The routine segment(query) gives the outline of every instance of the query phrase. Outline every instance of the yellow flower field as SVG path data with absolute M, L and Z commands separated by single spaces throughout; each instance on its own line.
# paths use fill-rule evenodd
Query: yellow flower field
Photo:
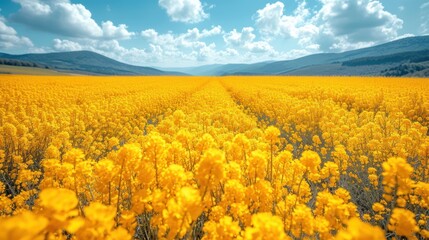
M 72 77 L 0 76 L 0 239 L 364 239 L 429 239 L 429 79 L 325 77 Z

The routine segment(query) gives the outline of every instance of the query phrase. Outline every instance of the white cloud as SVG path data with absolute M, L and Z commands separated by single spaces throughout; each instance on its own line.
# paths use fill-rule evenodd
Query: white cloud
M 222 30 L 221 26 L 214 26 L 208 30 L 206 29 L 200 30 L 196 28 L 190 29 L 185 33 L 176 35 L 172 33 L 160 34 L 154 29 L 148 29 L 141 32 L 141 36 L 142 36 L 152 44 L 163 46 L 161 47 L 164 48 L 174 49 L 178 47 L 189 48 L 200 48 L 205 46 L 204 42 L 200 41 L 201 39 L 215 36 L 221 34 Z
M 278 36 L 288 39 L 297 39 L 299 45 L 308 52 L 348 50 L 357 48 L 370 46 L 379 43 L 396 39 L 398 36 L 398 32 L 402 27 L 403 21 L 393 14 L 385 10 L 383 5 L 377 0 L 319 0 L 322 4 L 321 8 L 312 12 L 306 6 L 306 1 L 301 2 L 291 15 L 285 15 L 285 5 L 279 1 L 272 4 L 268 4 L 263 8 L 258 10 L 255 16 L 255 23 L 260 33 L 269 41 L 274 36 Z
M 0 16 L 0 48 L 5 49 L 18 48 L 23 47 L 30 48 L 28 47 L 33 47 L 33 43 L 32 42 L 29 38 L 21 36 L 19 36 L 15 29 L 11 27 L 6 24 L 6 19 L 2 16 Z
M 54 39 L 54 46 L 53 46 L 56 51 L 78 51 L 83 49 L 81 45 L 79 43 L 68 40 Z
M 123 24 L 118 25 L 120 26 L 115 26 L 111 21 L 107 21 L 102 23 L 102 28 L 104 37 L 110 39 L 127 39 L 136 34 L 133 32 L 129 32 L 127 29 L 127 25 Z
M 274 50 L 272 46 L 267 42 L 263 41 L 257 41 L 255 42 L 249 42 L 244 45 L 244 48 L 254 53 L 269 53 L 274 52 Z
M 239 52 L 235 49 L 231 48 L 227 48 L 225 51 L 221 52 L 221 55 L 224 57 L 231 57 L 238 56 L 239 54 Z
M 6 25 L 5 21 L 6 21 L 4 17 L 0 17 L 0 31 L 2 34 L 9 35 L 16 35 L 17 33 L 14 28 L 11 27 Z
M 247 43 L 253 42 L 256 36 L 253 32 L 255 30 L 251 27 L 244 27 L 241 32 L 237 32 L 237 31 L 238 30 L 234 29 L 230 32 L 225 34 L 223 37 L 224 40 L 227 44 L 235 47 L 242 46 Z
M 257 11 L 256 21 L 256 25 L 259 29 L 260 32 L 266 36 L 283 36 L 289 38 L 299 38 L 313 35 L 318 33 L 318 28 L 307 19 L 310 15 L 310 11 L 306 7 L 306 1 L 301 2 L 296 10 L 295 10 L 293 15 L 284 15 L 284 11 L 285 5 L 279 1 L 270 5 L 268 2 L 264 8 Z
M 150 53 L 155 54 L 154 60 L 160 61 L 169 61 L 168 58 L 172 58 L 189 61 L 205 61 L 210 60 L 210 57 L 215 58 L 214 54 L 215 54 L 216 45 L 212 43 L 210 45 L 200 39 L 220 34 L 221 30 L 219 26 L 216 26 L 209 30 L 190 29 L 185 33 L 181 34 L 177 34 L 170 33 L 160 34 L 153 29 L 149 29 L 142 31 L 141 35 L 149 42 L 151 48 Z
M 222 27 L 218 25 L 219 26 L 213 26 L 210 30 L 204 29 L 201 31 L 197 28 L 189 29 L 185 35 L 183 36 L 186 38 L 196 39 L 200 39 L 204 38 L 211 37 L 221 34 L 223 31 L 222 32 Z
M 227 33 L 223 36 L 224 41 L 228 46 L 236 48 L 240 48 L 248 52 L 255 53 L 266 53 L 271 54 L 275 53 L 274 48 L 266 41 L 254 41 L 257 36 L 253 33 L 255 28 L 249 27 L 245 27 L 239 32 L 235 29 Z
M 115 27 L 111 21 L 103 22 L 101 28 L 94 20 L 90 11 L 82 4 L 73 4 L 68 0 L 12 0 L 21 6 L 18 12 L 12 16 L 12 19 L 32 27 L 36 29 L 53 33 L 60 34 L 64 36 L 83 38 L 126 39 L 134 34 L 128 31 L 126 25 L 122 24 Z
M 196 60 L 202 62 L 208 61 L 216 57 L 217 57 L 216 46 L 214 43 L 212 43 L 208 45 L 204 44 L 198 51 L 194 51 L 195 54 L 196 52 Z
M 154 39 L 158 37 L 158 32 L 153 29 L 149 29 L 142 31 L 141 34 L 144 38 L 146 38 L 150 40 Z
M 202 21 L 209 17 L 209 14 L 205 13 L 202 5 L 200 0 L 159 0 L 159 5 L 166 10 L 167 14 L 168 14 L 172 21 L 178 22 L 191 23 L 197 23 Z
M 58 51 L 65 51 L 88 50 L 102 54 L 117 60 L 132 64 L 146 66 L 161 66 L 166 67 L 177 66 L 193 66 L 202 64 L 240 62 L 257 62 L 277 58 L 280 56 L 267 41 L 258 41 L 252 27 L 243 28 L 240 32 L 236 30 L 228 32 L 224 32 L 220 26 L 214 26 L 209 29 L 201 29 L 193 28 L 179 34 L 171 32 L 160 33 L 153 29 L 144 30 L 140 34 L 147 44 L 145 48 L 127 48 L 123 46 L 116 40 L 90 39 L 76 39 L 72 41 L 65 39 L 55 39 L 52 48 Z M 225 46 L 218 47 L 215 43 L 211 41 L 214 36 L 220 39 L 224 38 Z
M 148 29 L 141 32 L 141 36 L 147 41 L 150 47 L 146 52 L 148 56 L 152 56 L 156 63 L 167 64 L 173 61 L 189 65 L 193 65 L 197 62 L 201 63 L 238 62 L 261 61 L 266 60 L 273 56 L 277 56 L 277 53 L 271 45 L 265 41 L 256 41 L 256 35 L 252 27 L 246 27 L 239 31 L 235 29 L 229 32 L 224 32 L 221 26 L 214 26 L 210 29 L 206 29 L 200 30 L 196 28 L 192 28 L 181 34 L 175 34 L 171 32 L 161 34 L 153 29 Z M 215 43 L 208 41 L 213 37 L 222 37 L 226 46 L 219 49 Z
M 346 0 L 342 1 L 332 0 L 321 0 L 323 6 L 314 18 L 314 20 L 320 23 L 321 34 L 318 36 L 317 43 L 320 44 L 322 50 L 332 49 L 346 50 L 370 45 L 395 39 L 398 35 L 398 31 L 402 28 L 403 21 L 396 16 L 385 10 L 381 2 L 374 0 Z

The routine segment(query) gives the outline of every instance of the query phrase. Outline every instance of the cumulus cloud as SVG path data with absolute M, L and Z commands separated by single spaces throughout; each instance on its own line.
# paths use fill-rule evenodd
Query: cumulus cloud
M 136 34 L 134 32 L 130 32 L 126 29 L 128 28 L 127 25 L 123 24 L 118 25 L 120 26 L 115 26 L 111 21 L 107 21 L 102 23 L 102 28 L 104 37 L 111 39 L 127 39 Z
M 201 30 L 197 28 L 192 28 L 181 34 L 175 34 L 171 32 L 163 33 L 162 34 L 153 29 L 148 29 L 141 32 L 141 36 L 147 41 L 150 47 L 146 52 L 151 56 L 155 56 L 153 60 L 160 63 L 175 60 L 176 62 L 196 64 L 195 62 L 205 63 L 232 62 L 242 62 L 257 61 L 263 59 L 267 59 L 277 53 L 267 41 L 256 41 L 256 35 L 252 27 L 244 27 L 241 31 L 233 30 L 226 33 L 221 26 L 212 26 L 212 28 Z M 223 38 L 225 45 L 220 48 L 212 41 L 212 37 Z
M 128 31 L 126 25 L 122 24 L 118 26 L 114 26 L 112 22 L 108 21 L 102 23 L 102 26 L 99 26 L 92 17 L 91 13 L 83 4 L 73 4 L 68 0 L 12 0 L 17 3 L 22 7 L 12 17 L 13 20 L 27 25 L 36 29 L 71 37 L 84 38 L 124 39 L 128 38 L 134 34 Z
M 17 48 L 24 47 L 33 47 L 33 43 L 32 42 L 29 38 L 21 36 L 19 36 L 15 29 L 7 25 L 6 20 L 3 16 L 0 16 L 0 48 L 5 49 Z
M 159 34 L 155 29 L 148 29 L 141 32 L 141 36 L 149 43 L 150 48 L 148 52 L 153 62 L 160 63 L 173 59 L 181 61 L 199 61 L 203 62 L 209 60 L 215 60 L 216 45 L 212 43 L 210 45 L 200 39 L 220 34 L 221 30 L 220 27 L 214 27 L 209 30 L 190 29 L 186 32 L 181 34 L 175 34 L 171 33 Z
M 172 34 L 174 33 L 159 34 L 156 30 L 152 29 L 148 29 L 141 32 L 141 36 L 150 42 L 150 43 L 162 46 L 164 48 L 180 47 L 187 48 L 200 48 L 205 46 L 204 42 L 200 41 L 201 39 L 215 36 L 220 34 L 223 32 L 221 26 L 214 26 L 210 29 L 203 29 L 201 32 L 199 29 L 195 28 L 187 30 L 187 32 L 182 34 Z
M 345 37 L 347 41 L 353 43 L 372 42 L 376 42 L 394 39 L 398 36 L 398 32 L 402 27 L 403 21 L 396 16 L 385 10 L 383 5 L 379 1 L 371 0 L 347 0 L 343 1 L 331 0 L 322 0 L 323 6 L 317 16 L 318 20 L 322 21 L 324 30 L 323 31 L 327 34 L 331 34 L 336 37 Z
M 192 28 L 180 33 L 167 32 L 165 33 L 160 33 L 154 29 L 147 29 L 139 33 L 145 43 L 145 48 L 127 48 L 121 45 L 119 41 L 115 40 L 93 39 L 87 39 L 77 38 L 72 40 L 68 39 L 54 39 L 52 47 L 55 51 L 66 51 L 87 50 L 96 52 L 107 56 L 117 60 L 136 65 L 151 66 L 194 66 L 197 64 L 206 64 L 224 62 L 253 62 L 271 59 L 278 54 L 269 43 L 264 41 L 257 41 L 255 30 L 250 27 L 244 28 L 240 31 L 235 30 L 225 33 L 221 26 L 212 26 L 211 28 L 205 29 Z M 222 39 L 224 38 L 225 46 L 217 46 L 214 38 Z
M 291 15 L 284 14 L 285 10 L 285 5 L 279 1 L 272 4 L 268 4 L 263 8 L 258 10 L 255 17 L 255 23 L 260 33 L 268 38 L 275 36 L 279 36 L 288 39 L 297 39 L 299 44 L 305 49 L 310 52 L 347 50 L 374 45 L 374 44 L 396 39 L 398 36 L 398 31 L 402 29 L 403 21 L 395 15 L 385 10 L 381 2 L 377 0 L 345 0 L 341 1 L 335 0 L 318 0 L 322 3 L 321 8 L 313 12 L 306 8 L 306 1 L 301 2 Z
M 215 57 L 216 57 L 217 53 L 216 49 L 216 45 L 214 43 L 208 44 L 210 45 L 205 44 L 197 51 L 195 51 L 191 54 L 195 56 L 197 61 L 204 62 L 210 60 Z
M 219 26 L 213 26 L 210 30 L 204 29 L 201 31 L 197 28 L 189 29 L 185 35 L 186 38 L 199 39 L 215 36 L 220 34 L 223 32 L 222 27 L 218 25 Z
M 285 6 L 283 2 L 278 1 L 278 2 L 271 4 L 268 3 L 264 8 L 257 11 L 256 20 L 256 25 L 261 33 L 267 36 L 283 36 L 289 38 L 299 38 L 304 36 L 313 35 L 318 33 L 318 28 L 313 24 L 309 21 L 307 21 L 310 15 L 310 11 L 306 7 L 306 1 L 301 2 L 292 15 L 285 15 L 284 12 Z
M 235 47 L 244 45 L 245 44 L 251 42 L 255 39 L 256 35 L 252 32 L 255 30 L 251 27 L 245 27 L 240 31 L 242 32 L 236 32 L 238 31 L 234 28 L 231 32 L 227 33 L 223 36 L 224 41 L 229 45 L 235 46 Z
M 257 41 L 255 42 L 250 42 L 245 44 L 244 47 L 246 49 L 253 53 L 274 53 L 275 51 L 274 49 L 268 42 L 264 41 Z
M 159 4 L 162 8 L 166 10 L 167 13 L 171 20 L 176 22 L 193 23 L 197 23 L 202 21 L 208 18 L 209 14 L 205 13 L 202 5 L 200 0 L 159 0 Z
M 79 43 L 72 41 L 68 40 L 54 39 L 54 44 L 53 46 L 54 50 L 59 51 L 78 51 L 83 49 L 81 45 Z
M 249 52 L 256 53 L 271 53 L 271 54 L 275 52 L 274 48 L 266 41 L 254 41 L 257 36 L 253 33 L 255 28 L 249 27 L 245 27 L 239 32 L 235 29 L 223 35 L 224 42 L 229 46 L 236 48 L 240 48 Z

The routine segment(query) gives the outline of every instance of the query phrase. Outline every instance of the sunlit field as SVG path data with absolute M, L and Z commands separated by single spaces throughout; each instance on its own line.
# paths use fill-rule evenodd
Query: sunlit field
M 0 239 L 366 239 L 429 239 L 429 79 L 325 77 L 68 77 L 0 76 Z

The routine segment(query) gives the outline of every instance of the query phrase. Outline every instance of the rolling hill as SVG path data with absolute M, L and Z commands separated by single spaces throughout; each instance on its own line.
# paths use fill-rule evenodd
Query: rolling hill
M 429 54 L 429 36 L 418 36 L 405 38 L 375 46 L 339 53 L 322 53 L 310 55 L 292 60 L 270 62 L 250 64 L 234 64 L 202 66 L 195 68 L 190 68 L 183 71 L 190 74 L 207 75 L 377 75 L 383 75 L 382 71 L 389 68 L 396 67 L 405 62 L 413 59 L 417 57 L 426 56 Z M 365 64 L 367 60 L 376 61 L 382 61 L 378 64 L 372 63 Z M 352 66 L 354 60 L 360 61 L 360 65 Z M 400 57 L 403 53 L 407 53 L 404 57 Z M 400 59 L 393 59 L 399 55 Z M 391 62 L 385 61 L 387 58 Z
M 13 55 L 0 53 L 0 64 L 24 66 L 34 66 L 74 74 L 103 75 L 193 75 L 214 76 L 237 75 L 299 75 L 342 76 L 346 75 L 363 76 L 429 76 L 429 36 L 418 36 L 405 38 L 371 47 L 338 53 L 322 53 L 310 55 L 292 60 L 262 62 L 250 64 L 217 64 L 195 67 L 183 68 L 159 69 L 129 65 L 89 51 L 64 52 L 41 54 L 35 54 Z
M 28 62 L 46 66 L 51 69 L 54 69 L 58 71 L 92 75 L 184 75 L 183 73 L 164 71 L 159 70 L 154 68 L 129 65 L 90 51 L 77 51 L 73 52 L 64 52 L 40 54 L 11 55 L 4 53 L 0 53 L 0 59 L 10 59 L 24 62 Z

